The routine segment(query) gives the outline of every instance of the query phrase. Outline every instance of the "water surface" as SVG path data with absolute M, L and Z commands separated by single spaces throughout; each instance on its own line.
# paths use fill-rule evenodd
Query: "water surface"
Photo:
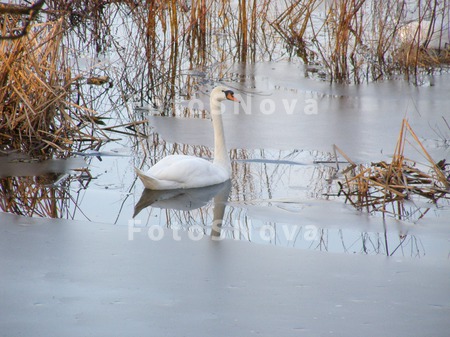
M 211 159 L 213 137 L 211 123 L 207 116 L 193 114 L 187 117 L 155 116 L 151 110 L 143 114 L 149 121 L 149 141 L 137 148 L 127 140 L 109 144 L 104 148 L 129 153 L 127 157 L 102 157 L 102 161 L 92 157 L 89 166 L 95 178 L 86 190 L 80 190 L 75 218 L 114 223 L 123 227 L 131 223 L 149 228 L 158 226 L 201 232 L 206 235 L 216 232 L 213 224 L 217 221 L 217 205 L 223 206 L 221 237 L 294 247 L 354 253 L 385 254 L 393 253 L 413 256 L 438 255 L 442 257 L 448 255 L 448 235 L 444 228 L 449 211 L 446 201 L 424 206 L 432 208 L 420 221 L 403 221 L 360 213 L 334 195 L 338 189 L 335 182 L 336 166 L 333 161 L 332 145 L 336 144 L 356 163 L 368 163 L 381 160 L 389 161 L 394 151 L 403 117 L 407 119 L 435 161 L 450 157 L 450 150 L 446 142 L 450 133 L 443 119 L 450 120 L 446 93 L 450 89 L 449 74 L 432 77 L 433 85 L 417 87 L 400 80 L 362 85 L 332 85 L 304 77 L 301 66 L 288 63 L 263 63 L 246 70 L 246 77 L 239 83 L 229 83 L 243 102 L 237 109 L 231 102 L 225 104 L 223 116 L 227 142 L 233 162 L 233 175 L 226 202 L 214 200 L 214 191 L 193 191 L 177 196 L 169 203 L 170 195 L 161 197 L 166 203 L 156 203 L 140 210 L 134 219 L 135 208 L 144 192 L 142 184 L 137 180 L 132 167 L 141 165 L 145 169 L 168 153 L 187 153 Z M 404 153 L 411 159 L 425 162 L 424 157 L 409 143 Z M 198 100 L 208 105 L 207 91 L 211 88 L 206 86 L 199 90 Z M 189 106 L 189 101 L 179 101 L 180 107 Z M 412 204 L 411 213 L 416 211 Z

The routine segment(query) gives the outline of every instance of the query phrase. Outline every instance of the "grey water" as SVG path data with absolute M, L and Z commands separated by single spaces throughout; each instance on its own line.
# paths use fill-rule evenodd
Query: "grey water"
M 65 162 L 32 163 L 20 158 L 2 158 L 1 176 L 27 176 L 56 173 L 45 185 L 63 190 L 63 201 L 58 207 L 58 216 L 76 220 L 114 224 L 118 226 L 137 226 L 153 230 L 155 226 L 205 235 L 217 235 L 221 238 L 292 247 L 337 252 L 389 255 L 393 253 L 417 257 L 432 255 L 448 256 L 448 199 L 432 203 L 411 204 L 409 220 L 402 221 L 354 210 L 338 193 L 336 181 L 342 178 L 337 168 L 332 145 L 338 146 L 353 162 L 367 164 L 392 158 L 402 121 L 406 117 L 433 160 L 449 159 L 450 119 L 449 99 L 450 75 L 443 69 L 433 75 L 422 74 L 418 86 L 400 78 L 355 85 L 332 83 L 311 75 L 311 67 L 302 65 L 277 43 L 276 37 L 267 35 L 266 48 L 253 64 L 240 63 L 236 58 L 236 41 L 231 40 L 233 25 L 223 26 L 220 19 L 210 18 L 216 29 L 207 36 L 211 46 L 210 54 L 198 64 L 188 57 L 180 42 L 181 54 L 167 47 L 172 36 L 160 26 L 155 33 L 160 40 L 154 52 L 158 62 L 150 66 L 143 52 L 146 41 L 140 30 L 140 12 L 131 13 L 121 5 L 104 8 L 111 14 L 109 35 L 105 33 L 106 48 L 99 54 L 79 36 L 67 38 L 67 59 L 74 71 L 81 74 L 108 75 L 114 80 L 114 86 L 109 88 L 87 86 L 81 87 L 92 106 L 113 130 L 103 131 L 112 139 L 100 149 L 73 152 L 74 157 Z M 208 107 L 208 91 L 217 83 L 228 85 L 242 101 L 240 105 L 224 104 L 223 110 L 226 138 L 233 165 L 233 174 L 229 187 L 217 190 L 185 191 L 163 195 L 150 195 L 136 178 L 134 167 L 147 168 L 167 154 L 182 153 L 212 159 L 213 132 L 207 113 L 201 109 L 189 109 L 197 104 Z M 426 164 L 426 160 L 412 141 L 406 145 L 405 154 L 419 165 Z M 313 18 L 321 26 L 326 10 L 320 5 Z M 114 127 L 138 121 L 144 127 L 133 130 Z M 161 81 L 154 91 L 148 89 L 150 75 Z M 337 160 L 341 171 L 345 166 L 345 157 Z M 168 87 L 176 93 L 166 101 Z M 237 10 L 237 2 L 232 2 L 229 11 Z M 271 7 L 271 16 L 278 16 L 276 7 Z M 64 182 L 68 173 L 72 176 L 69 184 Z M 169 63 L 176 56 L 179 63 Z M 218 34 L 219 28 L 228 34 Z
M 138 149 L 125 140 L 106 144 L 104 151 L 125 153 L 129 156 L 103 156 L 101 161 L 95 158 L 90 159 L 89 168 L 94 178 L 87 189 L 78 189 L 75 184 L 70 187 L 78 196 L 76 205 L 71 206 L 74 219 L 113 223 L 119 226 L 133 225 L 151 231 L 157 226 L 209 235 L 217 229 L 215 224 L 220 220 L 221 238 L 300 248 L 338 252 L 388 255 L 392 253 L 416 257 L 431 256 L 447 256 L 449 239 L 446 228 L 449 222 L 450 208 L 445 200 L 437 203 L 421 205 L 421 212 L 429 208 L 429 212 L 420 220 L 402 221 L 360 212 L 336 196 L 337 186 L 333 179 L 337 173 L 332 148 L 335 143 L 356 163 L 368 163 L 382 160 L 389 161 L 394 151 L 403 117 L 407 119 L 435 161 L 450 158 L 450 149 L 447 143 L 450 131 L 444 121 L 450 121 L 447 93 L 450 89 L 450 74 L 435 75 L 432 86 L 414 86 L 403 80 L 394 80 L 363 85 L 333 85 L 304 77 L 301 65 L 287 63 L 260 63 L 251 68 L 253 88 L 248 88 L 245 83 L 225 83 L 233 87 L 242 102 L 239 108 L 227 103 L 222 108 L 227 143 L 233 163 L 233 177 L 224 202 L 216 202 L 212 191 L 190 191 L 176 195 L 152 196 L 150 201 L 140 200 L 145 194 L 143 186 L 136 178 L 133 167 L 142 164 L 144 169 L 168 153 L 186 153 L 212 158 L 213 132 L 208 116 L 172 117 L 154 115 L 151 110 L 145 113 L 151 132 L 148 137 L 157 141 Z M 412 142 L 405 148 L 405 156 L 420 163 L 427 162 Z M 207 95 L 199 95 L 198 99 L 207 105 Z M 214 210 L 223 205 L 220 219 Z M 135 214 L 135 206 L 140 203 L 139 213 Z M 185 101 L 178 104 L 186 106 L 190 103 Z M 410 212 L 418 212 L 412 206 Z

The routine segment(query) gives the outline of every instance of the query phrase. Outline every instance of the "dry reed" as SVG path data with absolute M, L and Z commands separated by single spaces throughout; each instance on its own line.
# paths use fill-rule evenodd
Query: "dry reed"
M 99 138 L 93 135 L 89 126 L 95 125 L 93 118 L 95 112 L 70 100 L 73 87 L 81 77 L 73 77 L 69 68 L 63 63 L 65 59 L 61 45 L 63 34 L 63 20 L 53 21 L 33 25 L 26 36 L 20 39 L 0 41 L 0 149 L 5 152 L 18 151 L 37 157 L 46 158 L 55 154 L 60 157 L 67 156 L 76 142 L 84 142 L 94 146 L 100 142 Z M 8 30 L 7 25 L 16 26 L 16 21 L 5 21 L 2 27 L 4 33 Z
M 352 164 L 343 171 L 345 176 L 345 181 L 339 182 L 340 192 L 345 195 L 347 201 L 360 210 L 364 209 L 370 212 L 380 212 L 393 215 L 399 219 L 405 219 L 409 213 L 405 211 L 404 202 L 408 200 L 423 199 L 435 204 L 441 198 L 450 199 L 450 172 L 446 171 L 445 160 L 436 163 L 428 153 L 407 121 L 403 120 L 394 155 L 391 163 L 381 162 L 373 163 L 369 166 Z M 405 146 L 414 143 L 422 156 L 426 159 L 429 172 L 425 172 L 416 167 L 414 163 L 405 156 Z M 342 155 L 346 156 L 341 150 L 336 148 Z M 427 212 L 420 214 L 419 219 Z
M 412 15 L 405 2 L 391 1 L 345 0 L 309 0 L 307 1 L 290 1 L 286 8 L 276 19 L 271 21 L 271 25 L 284 40 L 306 64 L 322 65 L 326 79 L 337 82 L 359 82 L 384 78 L 400 73 L 419 75 L 420 71 L 429 71 L 449 64 L 448 52 L 443 41 L 437 48 L 431 47 L 430 42 L 438 35 L 444 41 L 448 25 L 448 1 L 429 0 L 417 3 Z M 407 21 L 418 22 L 417 27 L 411 31 Z M 431 22 L 427 31 L 423 32 L 426 22 L 429 17 Z M 413 77 L 416 83 L 418 77 Z

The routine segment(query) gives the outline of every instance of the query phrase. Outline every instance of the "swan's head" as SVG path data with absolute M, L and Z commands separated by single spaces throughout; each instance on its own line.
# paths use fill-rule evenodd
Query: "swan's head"
M 235 97 L 234 96 L 234 92 L 228 88 L 223 86 L 218 86 L 213 89 L 211 93 L 211 100 L 215 100 L 220 102 L 225 100 L 229 100 L 237 102 L 241 102 Z

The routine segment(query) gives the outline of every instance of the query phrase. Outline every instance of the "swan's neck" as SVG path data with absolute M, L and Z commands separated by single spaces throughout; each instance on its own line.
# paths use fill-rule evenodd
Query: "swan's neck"
M 221 103 L 215 100 L 211 100 L 211 113 L 214 132 L 214 163 L 224 168 L 231 174 L 231 165 L 227 149 L 226 148 L 225 138 L 222 119 L 221 112 Z

